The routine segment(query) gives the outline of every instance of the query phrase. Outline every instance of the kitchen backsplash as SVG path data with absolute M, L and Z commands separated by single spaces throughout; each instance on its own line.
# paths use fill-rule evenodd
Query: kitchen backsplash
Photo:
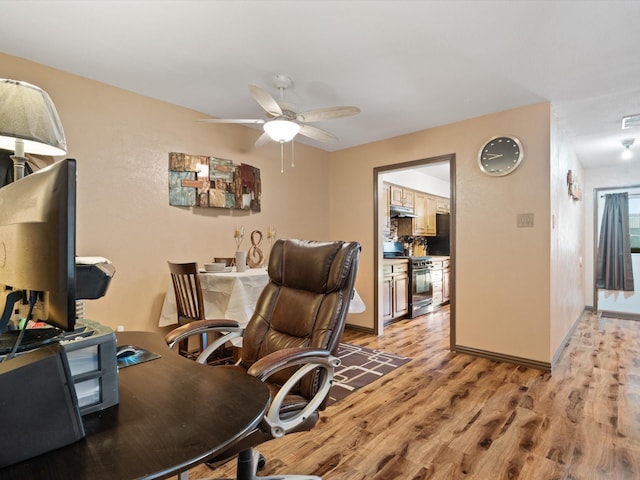
M 415 236 L 417 237 L 407 236 L 398 236 L 398 228 L 397 219 L 391 219 L 390 232 L 389 236 L 384 238 L 384 242 L 399 242 L 403 243 L 406 255 L 413 256 L 424 256 L 428 255 L 428 245 L 429 237 Z

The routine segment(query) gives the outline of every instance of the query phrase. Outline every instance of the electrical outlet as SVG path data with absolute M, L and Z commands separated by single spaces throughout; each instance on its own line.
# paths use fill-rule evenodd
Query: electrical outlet
M 529 227 L 533 227 L 534 225 L 534 214 L 532 213 L 523 213 L 517 215 L 517 224 L 518 228 Z

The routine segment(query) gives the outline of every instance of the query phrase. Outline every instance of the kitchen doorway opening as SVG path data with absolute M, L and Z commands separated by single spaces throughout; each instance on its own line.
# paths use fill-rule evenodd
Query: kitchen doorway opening
M 455 187 L 456 157 L 454 153 L 444 155 L 378 167 L 374 168 L 374 243 L 375 247 L 374 258 L 375 279 L 374 294 L 374 326 L 375 334 L 379 336 L 383 334 L 385 322 L 383 313 L 385 309 L 384 301 L 385 295 L 385 287 L 383 265 L 383 246 L 385 239 L 389 239 L 389 195 L 385 193 L 385 184 L 391 179 L 409 175 L 411 179 L 407 181 L 407 188 L 412 190 L 430 193 L 429 190 L 438 189 L 437 195 L 444 197 L 448 196 L 450 217 L 449 248 L 450 267 L 449 278 L 450 342 L 452 349 L 455 344 L 455 242 L 456 206 Z M 448 184 L 448 191 L 443 190 L 444 184 Z M 427 245 L 430 237 L 425 237 Z M 401 183 L 399 180 L 390 183 Z

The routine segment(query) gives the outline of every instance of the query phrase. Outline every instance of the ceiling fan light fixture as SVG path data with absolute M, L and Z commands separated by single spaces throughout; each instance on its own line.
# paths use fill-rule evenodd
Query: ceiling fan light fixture
M 264 130 L 269 136 L 273 140 L 277 142 L 287 142 L 292 140 L 300 131 L 300 125 L 292 121 L 281 119 L 268 121 L 264 125 Z

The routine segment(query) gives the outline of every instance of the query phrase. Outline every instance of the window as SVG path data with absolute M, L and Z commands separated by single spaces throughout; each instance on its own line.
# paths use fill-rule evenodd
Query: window
M 640 253 L 640 196 L 637 197 L 630 194 L 629 199 L 629 225 L 630 239 L 631 253 Z

